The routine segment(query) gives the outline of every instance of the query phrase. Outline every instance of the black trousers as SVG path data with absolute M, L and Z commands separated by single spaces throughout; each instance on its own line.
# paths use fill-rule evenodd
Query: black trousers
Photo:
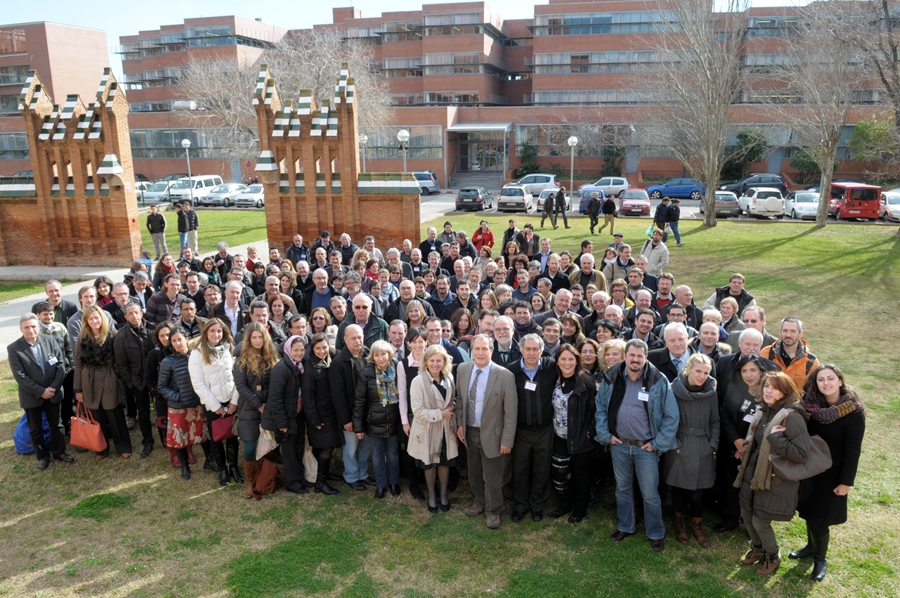
M 554 434 L 552 425 L 548 425 L 539 430 L 518 429 L 511 455 L 512 459 L 514 509 L 519 512 L 526 512 L 530 507 L 533 512 L 541 512 L 550 496 L 551 457 Z
M 75 394 L 73 389 L 74 375 L 74 370 L 65 375 L 61 389 L 63 395 L 63 399 L 59 406 L 60 406 L 59 416 L 60 424 L 64 427 L 66 435 L 70 432 L 71 420 L 75 413 Z
M 150 395 L 148 390 L 144 388 L 132 388 L 132 391 L 136 405 L 138 414 L 138 422 L 142 437 L 142 446 L 154 446 L 153 431 L 154 426 L 151 420 L 151 410 Z
M 120 455 L 126 453 L 133 453 L 132 446 L 126 421 L 124 405 L 121 403 L 114 408 L 109 410 L 101 408 L 91 410 L 93 417 L 99 423 L 107 439 L 108 443 L 115 444 L 116 450 Z M 109 446 L 103 453 L 104 454 L 109 454 Z
M 295 492 L 304 487 L 305 477 L 305 470 L 303 462 L 306 432 L 305 414 L 302 410 L 296 416 L 296 433 L 287 435 L 287 440 L 281 445 L 282 453 L 285 486 L 287 490 Z
M 49 458 L 52 455 L 59 455 L 65 452 L 65 439 L 60 427 L 60 403 L 53 403 L 49 400 L 44 400 L 41 406 L 24 409 L 30 433 L 31 442 L 38 460 Z M 46 414 L 49 427 L 50 438 L 48 447 L 43 434 L 42 414 Z
M 136 418 L 137 414 L 137 410 L 135 398 L 134 391 L 126 385 L 123 384 L 125 391 L 125 408 L 126 416 L 132 418 Z
M 554 485 L 557 489 L 560 507 L 567 507 L 571 505 L 575 516 L 584 517 L 586 513 L 590 500 L 592 484 L 592 477 L 591 473 L 594 456 L 593 449 L 580 453 L 570 454 L 567 445 L 567 441 L 554 433 L 552 450 L 554 463 L 563 464 L 566 471 L 553 471 Z
M 733 445 L 720 449 L 717 453 L 717 467 L 714 491 L 718 499 L 718 508 L 724 522 L 730 525 L 737 525 L 741 514 L 739 499 L 740 489 L 733 486 L 738 473 L 740 461 L 734 457 L 735 451 Z

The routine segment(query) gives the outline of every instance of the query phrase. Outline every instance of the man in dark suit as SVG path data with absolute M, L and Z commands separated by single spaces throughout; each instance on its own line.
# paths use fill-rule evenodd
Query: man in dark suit
M 54 459 L 69 463 L 75 460 L 65 452 L 65 442 L 59 420 L 60 408 L 64 393 L 60 390 L 65 376 L 65 370 L 63 350 L 53 337 L 39 335 L 40 325 L 37 315 L 25 313 L 20 320 L 20 329 L 22 337 L 7 347 L 9 364 L 17 384 L 20 406 L 24 409 L 29 427 L 31 440 L 38 462 L 38 470 L 48 469 L 51 453 Z M 46 415 L 49 428 L 50 440 L 48 447 L 43 434 L 42 415 Z
M 505 468 L 515 441 L 518 406 L 515 379 L 510 371 L 491 362 L 493 345 L 492 338 L 479 334 L 471 342 L 473 361 L 460 365 L 457 372 L 457 387 L 458 407 L 456 414 L 457 434 L 468 450 L 468 472 L 470 485 L 474 496 L 474 504 L 465 511 L 466 516 L 474 517 L 486 512 L 488 529 L 500 528 L 500 512 L 503 507 L 502 487 Z
M 670 323 L 664 327 L 663 334 L 664 348 L 648 351 L 648 361 L 658 369 L 671 383 L 685 367 L 688 359 L 693 351 L 689 346 L 689 338 L 687 330 L 683 324 L 677 323 Z M 714 363 L 709 376 L 716 377 L 716 368 Z
M 45 285 L 45 292 L 47 295 L 47 300 L 54 308 L 54 321 L 66 325 L 69 319 L 78 311 L 78 307 L 74 304 L 66 300 L 62 300 L 62 290 L 60 282 L 50 279 Z M 36 314 L 36 309 L 39 302 L 32 306 L 31 311 Z
M 124 283 L 116 283 L 113 288 L 113 301 L 103 306 L 102 310 L 109 313 L 115 323 L 117 330 L 123 328 L 127 323 L 125 315 L 125 309 L 129 304 L 133 302 L 139 305 L 137 297 L 132 299 L 128 286 Z
M 153 294 L 149 278 L 145 272 L 136 272 L 131 283 L 128 287 L 130 296 L 140 303 L 143 309 L 146 310 L 149 301 Z

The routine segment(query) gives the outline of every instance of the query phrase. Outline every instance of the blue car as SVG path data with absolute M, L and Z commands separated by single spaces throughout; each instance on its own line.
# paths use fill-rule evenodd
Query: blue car
M 605 198 L 604 192 L 602 187 L 586 186 L 582 188 L 579 206 L 579 214 L 586 214 L 587 204 L 594 192 L 599 193 L 599 198 L 602 202 Z
M 665 183 L 647 186 L 645 189 L 651 199 L 658 199 L 664 197 L 700 200 L 705 193 L 705 187 L 699 183 L 696 179 L 690 178 L 675 178 Z

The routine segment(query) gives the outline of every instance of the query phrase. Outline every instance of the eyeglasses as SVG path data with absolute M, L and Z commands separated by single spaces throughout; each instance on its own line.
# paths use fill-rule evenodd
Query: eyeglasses
M 370 308 L 367 306 L 354 306 L 353 309 L 356 310 L 365 310 Z
M 758 323 L 760 322 L 760 320 L 754 319 L 745 319 L 744 318 L 743 323 L 747 324 Z
M 326 319 L 322 316 L 315 316 L 311 319 L 314 321 L 321 320 L 319 321 L 323 321 Z

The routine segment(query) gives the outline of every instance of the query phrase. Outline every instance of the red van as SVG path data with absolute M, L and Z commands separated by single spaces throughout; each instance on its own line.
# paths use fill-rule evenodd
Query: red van
M 880 217 L 881 195 L 881 187 L 858 183 L 832 183 L 831 188 L 830 199 L 828 207 L 828 215 L 832 215 L 838 220 L 843 218 L 850 219 L 869 219 L 874 220 Z

